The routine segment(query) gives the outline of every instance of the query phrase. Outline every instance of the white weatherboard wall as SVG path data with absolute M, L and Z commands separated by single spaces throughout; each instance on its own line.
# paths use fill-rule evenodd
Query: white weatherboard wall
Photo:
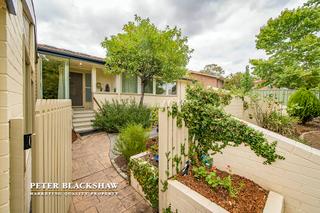
M 246 123 L 251 127 L 263 133 L 269 142 L 278 141 L 277 148 L 277 152 L 285 157 L 285 160 L 278 160 L 270 165 L 263 165 L 264 159 L 256 156 L 254 152 L 248 147 L 243 146 L 237 147 L 228 147 L 223 150 L 223 154 L 217 154 L 213 157 L 215 166 L 221 170 L 225 170 L 226 165 L 230 165 L 232 169 L 233 173 L 243 176 L 252 180 L 265 188 L 279 193 L 284 196 L 285 204 L 285 212 L 301 212 L 316 213 L 320 211 L 320 150 L 315 149 L 285 137 L 252 124 Z
M 29 185 L 30 181 L 31 163 L 31 151 L 18 150 L 17 147 L 22 148 L 22 146 L 16 146 L 18 142 L 22 143 L 21 139 L 24 133 L 22 126 L 21 122 L 30 124 L 23 127 L 31 129 L 31 120 L 27 121 L 27 117 L 23 110 L 27 105 L 32 106 L 32 101 L 31 96 L 28 101 L 24 101 L 24 93 L 26 90 L 25 80 L 34 79 L 35 71 L 35 49 L 34 26 L 30 21 L 26 14 L 25 5 L 21 0 L 14 1 L 16 15 L 9 14 L 6 4 L 4 0 L 0 0 L 0 212 L 28 212 L 30 205 L 30 194 L 27 190 L 21 189 L 20 184 Z M 31 76 L 25 77 L 27 68 L 25 66 L 28 60 L 28 72 Z M 19 194 L 23 200 L 18 200 L 15 194 Z M 20 131 L 15 131 L 16 126 Z M 23 163 L 23 171 L 20 163 Z M 12 149 L 13 146 L 17 149 Z

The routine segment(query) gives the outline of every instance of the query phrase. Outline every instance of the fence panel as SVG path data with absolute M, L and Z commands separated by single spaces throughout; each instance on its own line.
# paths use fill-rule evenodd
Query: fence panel
M 295 92 L 297 90 L 291 89 L 265 89 L 263 90 L 254 90 L 255 93 L 264 97 L 272 95 L 274 97 L 282 104 L 287 106 L 288 100 L 291 94 Z M 312 90 L 312 91 L 320 100 L 320 91 L 318 90 Z
M 72 130 L 72 115 L 71 100 L 43 100 L 39 99 L 36 103 L 35 116 L 35 140 L 32 145 L 32 182 L 36 182 L 41 183 L 45 182 L 64 183 L 72 181 L 72 140 L 71 136 Z M 32 196 L 32 206 L 33 212 L 40 213 L 44 212 L 48 213 L 55 212 L 68 212 L 71 197 L 61 196 Z
M 162 209 L 167 207 L 166 197 L 166 193 L 163 191 L 165 183 L 169 178 L 177 174 L 177 169 L 179 172 L 187 159 L 187 156 L 181 154 L 181 149 L 185 147 L 185 153 L 187 153 L 188 147 L 188 130 L 182 122 L 182 127 L 177 127 L 177 119 L 172 117 L 173 116 L 168 116 L 171 107 L 165 107 L 159 110 L 159 160 L 160 158 L 159 165 L 159 210 L 162 211 Z

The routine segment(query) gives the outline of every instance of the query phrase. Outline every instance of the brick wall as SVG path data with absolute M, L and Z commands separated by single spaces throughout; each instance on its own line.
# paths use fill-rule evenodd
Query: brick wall
M 210 86 L 211 87 L 222 88 L 223 86 L 223 81 L 217 78 L 211 76 L 200 74 L 195 73 L 191 73 L 190 76 L 191 79 L 196 80 L 206 88 Z
M 8 109 L 8 103 L 7 80 L 7 41 L 6 43 L 7 37 L 7 28 L 6 23 L 7 17 L 7 13 L 4 1 L 0 1 L 0 212 L 9 212 L 9 144 Z

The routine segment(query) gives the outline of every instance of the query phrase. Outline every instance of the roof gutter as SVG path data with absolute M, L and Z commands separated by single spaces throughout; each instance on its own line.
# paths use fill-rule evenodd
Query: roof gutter
M 69 58 L 79 60 L 95 63 L 103 65 L 105 64 L 105 62 L 101 60 L 89 58 L 89 57 L 80 56 L 75 54 L 67 53 L 63 53 L 58 51 L 52 50 L 50 48 L 50 50 L 46 48 L 38 47 L 38 53 L 47 54 L 60 57 Z

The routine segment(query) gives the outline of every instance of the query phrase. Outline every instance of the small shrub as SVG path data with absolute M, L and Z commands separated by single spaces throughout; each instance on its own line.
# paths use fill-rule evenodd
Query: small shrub
M 227 190 L 230 196 L 232 197 L 236 197 L 238 190 L 233 187 L 231 176 L 229 175 L 223 178 L 219 177 L 216 172 L 217 171 L 210 171 L 212 172 L 207 171 L 205 167 L 203 166 L 199 166 L 201 167 L 194 167 L 192 171 L 195 178 L 196 177 L 198 179 L 204 179 L 208 185 L 209 185 L 214 189 L 219 186 L 222 187 Z
M 303 124 L 309 121 L 318 116 L 320 116 L 320 100 L 309 90 L 302 88 L 293 93 L 289 98 L 288 104 L 288 108 L 287 110 L 290 116 L 298 117 Z
M 151 125 L 154 127 L 158 125 L 158 118 L 159 120 L 158 115 L 159 107 L 154 107 L 152 108 L 151 109 Z
M 145 128 L 150 127 L 151 123 L 151 109 L 145 106 L 140 106 L 133 100 L 123 100 L 119 101 L 114 99 L 112 102 L 106 102 L 102 105 L 102 109 L 96 113 L 94 124 L 93 122 L 94 127 L 104 130 L 108 132 L 119 132 L 123 128 L 132 123 L 141 124 Z
M 275 100 L 273 96 L 262 97 L 258 96 L 251 95 L 249 96 L 250 100 L 249 108 L 252 109 L 253 113 L 252 117 L 255 119 L 259 126 L 283 135 L 288 137 L 292 137 L 295 133 L 293 124 L 296 123 L 296 119 L 283 114 L 279 103 Z
M 126 127 L 126 128 L 122 129 L 120 133 L 117 141 L 115 144 L 114 151 L 119 153 L 123 155 L 128 162 L 130 158 L 130 157 L 146 150 L 146 142 L 148 138 L 148 132 L 139 124 L 131 124 Z

